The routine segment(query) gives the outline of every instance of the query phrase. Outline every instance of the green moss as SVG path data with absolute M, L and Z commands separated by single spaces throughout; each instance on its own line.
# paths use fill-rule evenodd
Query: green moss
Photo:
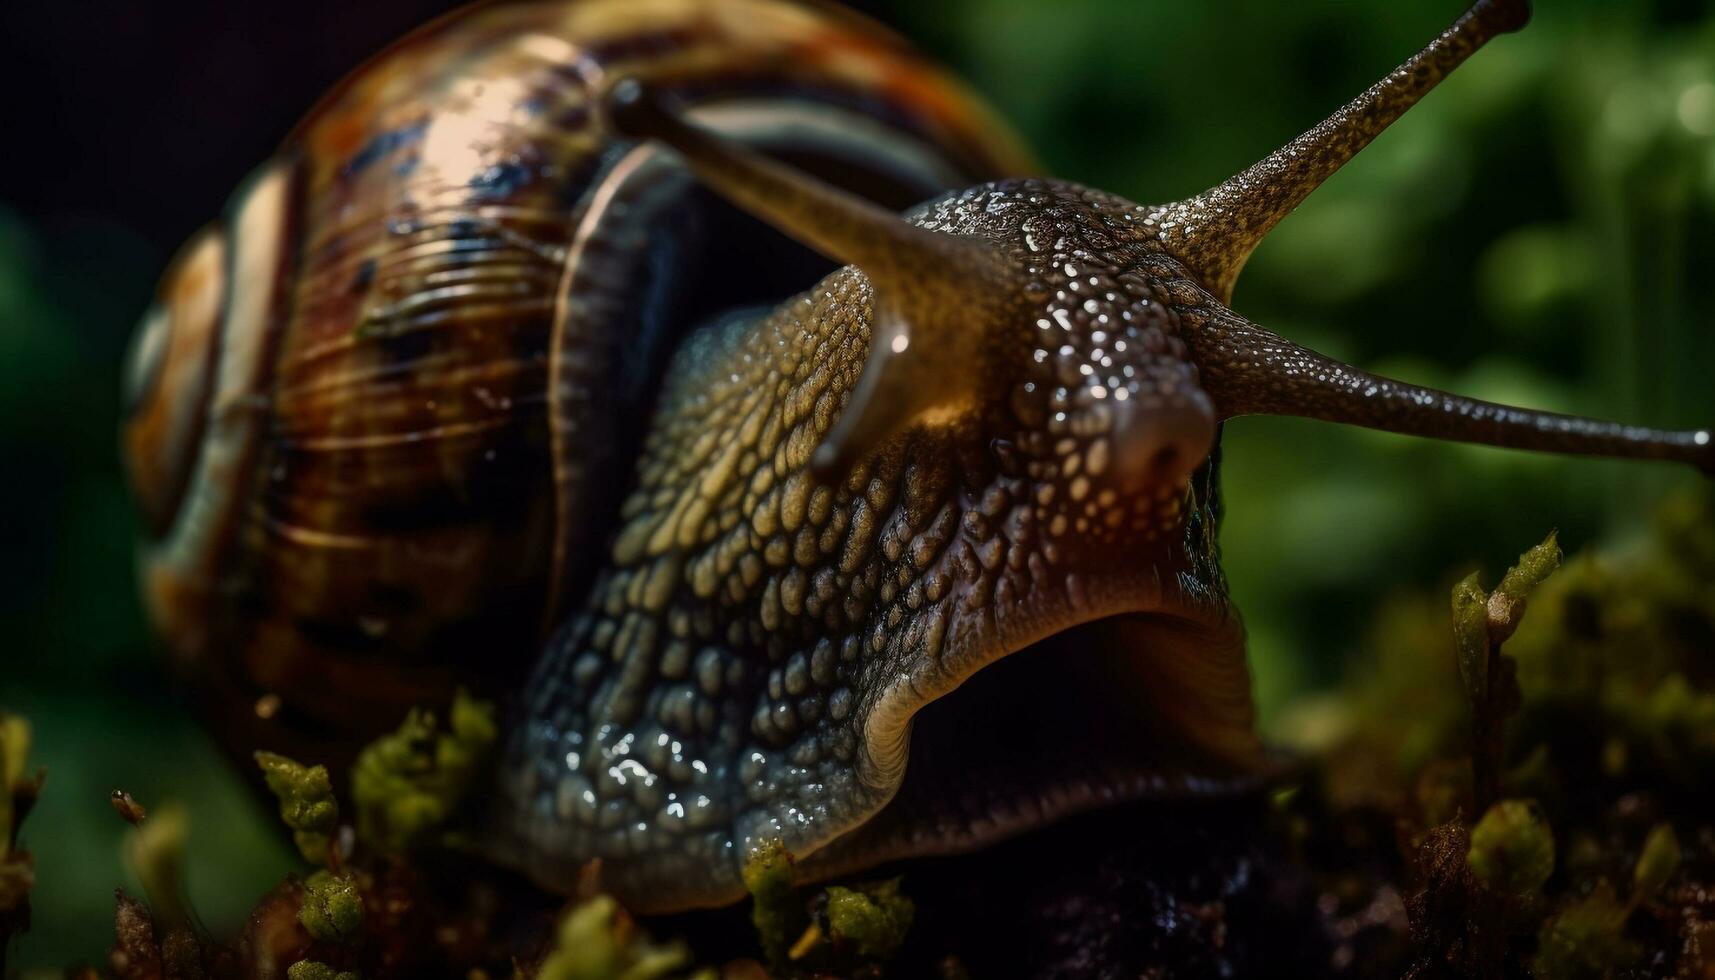
M 0 856 L 7 854 L 16 835 L 14 800 L 16 790 L 24 781 L 31 740 L 31 728 L 27 720 L 18 715 L 0 715 Z
M 363 903 L 353 876 L 336 874 L 325 870 L 314 873 L 303 882 L 303 895 L 297 918 L 313 938 L 324 942 L 347 943 L 354 941 L 362 927 L 364 916 Z
M 374 741 L 361 752 L 353 769 L 352 790 L 359 837 L 380 851 L 395 853 L 409 850 L 439 836 L 455 811 L 463 803 L 498 736 L 492 705 L 471 698 L 461 690 L 456 696 L 449 714 L 448 730 L 441 730 L 433 713 L 413 709 L 397 731 Z
M 337 971 L 327 964 L 312 960 L 301 960 L 289 966 L 286 972 L 287 980 L 360 980 L 360 974 L 355 971 Z
M 1562 556 L 1556 534 L 1551 532 L 1544 541 L 1523 553 L 1518 562 L 1505 573 L 1500 583 L 1491 594 L 1481 589 L 1478 573 L 1473 573 L 1454 585 L 1452 596 L 1453 630 L 1459 670 L 1469 698 L 1474 704 L 1481 703 L 1490 697 L 1491 650 L 1508 640 L 1522 622 L 1529 595 L 1561 566 Z
M 263 773 L 266 784 L 278 799 L 281 818 L 293 832 L 296 845 L 306 860 L 319 865 L 327 859 L 329 845 L 338 823 L 338 808 L 326 766 L 306 766 L 282 755 L 259 751 L 253 756 Z
M 1506 724 L 1520 707 L 1521 697 L 1516 677 L 1516 662 L 1501 653 L 1502 646 L 1521 624 L 1529 593 L 1559 567 L 1562 555 L 1553 531 L 1543 541 L 1525 552 L 1514 566 L 1507 571 L 1494 592 L 1485 594 L 1475 573 L 1460 581 L 1453 589 L 1451 603 L 1456 660 L 1471 709 L 1472 723 L 1471 761 L 1474 773 L 1474 801 L 1479 808 L 1491 806 L 1501 796 L 1506 742 Z
M 1573 901 L 1548 919 L 1540 930 L 1534 968 L 1536 975 L 1544 980 L 1578 980 L 1604 978 L 1634 962 L 1639 954 L 1638 948 L 1622 934 L 1629 909 L 1618 901 L 1611 886 L 1601 881 L 1587 897 Z
M 0 714 L 0 954 L 13 930 L 28 923 L 27 905 L 35 883 L 35 863 L 31 853 L 16 848 L 19 826 L 40 788 L 39 777 L 25 777 L 31 740 L 31 728 L 27 720 L 15 715 Z M 21 922 L 13 914 L 24 909 Z
M 537 980 L 650 980 L 683 975 L 681 971 L 691 963 L 690 951 L 681 943 L 656 944 L 638 927 L 612 897 L 598 896 L 577 904 L 562 917 L 556 936 L 556 943 L 535 974 Z M 714 980 L 714 970 L 693 973 L 696 980 Z
M 1646 839 L 1634 870 L 1634 879 L 1632 900 L 1634 904 L 1658 893 L 1678 869 L 1682 858 L 1681 848 L 1676 835 L 1671 825 L 1665 823 L 1655 826 Z
M 1451 599 L 1454 641 L 1460 675 L 1464 683 L 1467 696 L 1474 704 L 1486 698 L 1488 659 L 1487 595 L 1480 587 L 1478 573 L 1473 572 L 1454 586 Z
M 899 891 L 900 879 L 895 878 L 870 885 L 853 888 L 834 886 L 827 889 L 826 915 L 829 935 L 836 945 L 846 946 L 859 957 L 874 960 L 890 959 L 902 945 L 915 913 L 914 903 Z
M 1554 835 L 1541 810 L 1533 800 L 1506 799 L 1491 806 L 1472 830 L 1467 860 L 1472 873 L 1489 888 L 1505 896 L 1519 897 L 1536 893 L 1552 874 L 1555 864 Z
M 182 806 L 169 802 L 156 809 L 152 815 L 128 832 L 123 849 L 126 862 L 144 889 L 150 909 L 156 921 L 169 930 L 187 928 L 194 920 L 183 886 L 184 855 L 188 833 L 188 816 Z
M 809 920 L 804 903 L 794 888 L 791 859 L 783 844 L 776 839 L 757 847 L 749 856 L 742 869 L 743 881 L 752 898 L 752 920 L 766 961 L 777 970 L 787 963 L 794 939 L 808 926 Z
M 1694 814 L 1674 808 L 1703 795 L 1715 756 L 1715 695 L 1707 669 L 1715 612 L 1715 498 L 1699 493 L 1670 504 L 1648 537 L 1563 559 L 1554 535 L 1526 552 L 1489 595 L 1472 576 L 1453 589 L 1451 638 L 1447 617 L 1385 615 L 1373 641 L 1385 670 L 1360 671 L 1337 700 L 1357 721 L 1321 754 L 1330 786 L 1362 789 L 1329 797 L 1337 812 L 1398 803 L 1406 849 L 1480 815 L 1434 885 L 1407 898 L 1418 974 L 1443 975 L 1450 964 L 1487 964 L 1508 977 L 1518 963 L 1547 978 L 1610 977 L 1639 962 L 1646 937 L 1668 975 L 1698 962 L 1701 936 L 1715 935 L 1699 908 L 1660 899 L 1680 877 L 1686 887 L 1706 887 L 1699 864 L 1687 869 L 1673 829 L 1659 824 L 1643 843 L 1628 884 L 1608 884 L 1637 839 L 1613 831 L 1644 813 L 1661 813 L 1683 829 Z M 1472 887 L 1459 884 L 1459 868 L 1468 870 Z
M 456 692 L 449 713 L 449 725 L 453 738 L 452 744 L 464 750 L 482 750 L 494 744 L 498 738 L 499 732 L 493 704 L 473 698 L 461 689 Z
M 1523 553 L 1518 563 L 1508 570 L 1488 601 L 1488 626 L 1491 642 L 1500 643 L 1510 638 L 1521 623 L 1529 595 L 1561 566 L 1563 557 L 1556 534 L 1552 531 L 1544 541 Z
M 1604 747 L 1601 759 L 1567 759 L 1565 764 L 1585 764 L 1616 776 L 1647 772 L 1662 775 L 1680 787 L 1701 788 L 1715 760 L 1715 693 L 1705 681 L 1710 636 L 1715 634 L 1715 572 L 1706 555 L 1715 506 L 1705 495 L 1688 495 L 1669 502 L 1652 535 L 1629 548 L 1578 556 L 1540 590 L 1534 611 L 1508 649 L 1518 660 L 1520 683 L 1530 694 L 1522 722 L 1552 738 L 1557 717 L 1570 714 L 1581 718 L 1581 730 Z
M 872 972 L 899 950 L 914 917 L 915 904 L 900 891 L 900 879 L 827 887 L 807 899 L 794 885 L 792 860 L 778 840 L 756 847 L 745 864 L 741 874 L 753 901 L 752 919 L 765 960 L 773 976 L 816 975 L 849 976 Z

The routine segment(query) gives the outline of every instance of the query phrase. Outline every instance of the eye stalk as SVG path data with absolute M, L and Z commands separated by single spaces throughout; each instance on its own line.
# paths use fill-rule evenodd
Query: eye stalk
M 1120 408 L 1112 420 L 1114 474 L 1134 490 L 1180 479 L 1206 457 L 1217 421 L 1248 414 L 1294 415 L 1437 438 L 1564 453 L 1682 461 L 1715 475 L 1715 451 L 1709 430 L 1673 432 L 1492 404 L 1369 374 L 1298 346 L 1246 320 L 1226 307 L 1238 272 L 1259 241 L 1317 187 L 1494 36 L 1521 28 L 1530 17 L 1527 0 L 1478 0 L 1454 24 L 1418 53 L 1318 125 L 1248 169 L 1193 199 L 1148 209 L 1141 225 L 1148 237 L 1121 247 L 1114 264 L 1136 263 L 1136 247 L 1170 256 L 1195 285 L 1172 303 L 1183 322 L 1183 348 L 1201 376 L 1201 388 L 1168 406 Z M 870 350 L 845 410 L 808 462 L 823 481 L 836 481 L 860 458 L 909 425 L 963 412 L 1005 383 L 1006 356 L 1033 343 L 1018 333 L 1029 316 L 1020 272 L 984 241 L 924 228 L 695 126 L 634 80 L 625 79 L 609 90 L 607 109 L 615 127 L 629 136 L 658 139 L 682 154 L 696 174 L 735 204 L 833 259 L 859 267 L 873 286 Z
M 1371 374 L 1324 356 L 1271 333 L 1218 304 L 1181 310 L 1189 327 L 1184 337 L 1201 369 L 1203 381 L 1225 419 L 1246 415 L 1287 415 L 1348 424 L 1402 434 L 1511 448 L 1579 455 L 1685 462 L 1715 477 L 1715 449 L 1709 429 L 1669 431 L 1491 403 Z
M 1007 344 L 1007 330 L 1023 331 L 1003 303 L 1019 289 L 1005 287 L 1014 276 L 987 244 L 969 238 L 922 229 L 867 201 L 705 131 L 684 119 L 657 94 L 626 78 L 611 88 L 606 105 L 615 127 L 627 136 L 658 139 L 684 156 L 697 176 L 738 206 L 834 260 L 858 267 L 873 287 L 870 350 L 861 376 L 841 417 L 809 461 L 813 472 L 825 482 L 839 481 L 857 460 L 909 425 L 966 410 L 991 386 L 983 366 L 994 362 L 995 348 L 1017 349 L 1025 343 Z
M 1687 462 L 1715 476 L 1715 447 L 1709 430 L 1667 431 L 1489 403 L 1373 375 L 1292 343 L 1243 318 L 1225 306 L 1240 268 L 1262 237 L 1314 190 L 1489 39 L 1525 26 L 1530 12 L 1525 0 L 1478 0 L 1454 24 L 1418 53 L 1327 119 L 1255 165 L 1196 198 L 1158 208 L 1151 214 L 1164 246 L 1206 290 L 1205 301 L 1180 304 L 1186 327 L 1183 337 L 1221 420 L 1251 414 L 1292 415 L 1441 439 L 1561 453 Z
M 1234 283 L 1247 258 L 1265 236 L 1316 189 L 1479 49 L 1497 35 L 1522 29 L 1530 18 L 1529 0 L 1477 0 L 1455 23 L 1414 56 L 1311 129 L 1247 169 L 1198 196 L 1160 208 L 1151 218 L 1161 229 L 1161 240 L 1220 302 L 1229 304 Z

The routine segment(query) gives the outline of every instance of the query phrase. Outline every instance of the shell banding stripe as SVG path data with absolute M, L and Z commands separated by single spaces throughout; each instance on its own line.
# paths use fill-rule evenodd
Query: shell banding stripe
M 566 4 L 496 4 L 435 25 L 394 45 L 370 70 L 357 73 L 335 90 L 290 140 L 306 147 L 311 195 L 318 199 L 355 168 L 377 173 L 390 131 L 402 142 L 428 143 L 434 134 L 424 131 L 424 91 L 450 75 L 482 76 L 488 81 L 445 97 L 494 100 L 492 81 L 499 79 L 554 122 L 544 137 L 561 141 L 568 156 L 600 150 L 605 135 L 588 102 L 605 77 L 626 75 L 693 96 L 747 90 L 770 96 L 812 94 L 820 101 L 844 101 L 855 109 L 899 114 L 899 121 L 950 153 L 962 170 L 987 173 L 1026 173 L 1036 169 L 1022 145 L 959 84 L 872 24 L 838 8 L 754 0 L 589 0 Z M 464 185 L 455 180 L 443 188 L 454 193 Z M 385 161 L 406 163 L 410 154 Z M 365 194 L 357 199 L 383 204 Z
M 188 479 L 182 503 L 165 534 L 145 554 L 145 599 L 157 622 L 170 625 L 195 648 L 207 599 L 219 586 L 220 562 L 246 512 L 265 415 L 272 349 L 283 321 L 295 197 L 294 169 L 288 161 L 278 160 L 264 166 L 235 198 L 229 212 L 228 288 L 218 331 L 211 394 L 206 403 L 200 450 Z
M 162 281 L 162 292 L 145 316 L 128 354 L 123 438 L 129 475 L 151 535 L 165 534 L 179 508 L 202 435 L 209 389 L 213 379 L 217 341 L 227 300 L 227 241 L 222 228 L 208 227 L 191 240 L 174 259 Z

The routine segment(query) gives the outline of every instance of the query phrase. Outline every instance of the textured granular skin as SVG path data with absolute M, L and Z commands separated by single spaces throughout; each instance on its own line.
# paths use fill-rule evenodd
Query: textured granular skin
M 817 481 L 807 464 L 846 406 L 868 355 L 879 286 L 849 266 L 758 320 L 729 322 L 691 337 L 672 365 L 606 562 L 583 608 L 555 639 L 527 692 L 527 719 L 511 750 L 517 834 L 535 874 L 552 880 L 599 856 L 607 884 L 648 907 L 712 903 L 737 897 L 743 856 L 771 838 L 805 856 L 872 817 L 901 786 L 913 714 L 987 663 L 1079 623 L 1137 611 L 1165 612 L 1212 638 L 1190 666 L 1227 705 L 1188 720 L 1241 757 L 1255 750 L 1242 654 L 1213 552 L 1212 466 L 1163 482 L 1137 455 L 1188 440 L 1193 462 L 1209 454 L 1210 410 L 1187 356 L 1175 301 L 1206 298 L 1161 250 L 1151 210 L 1069 184 L 1023 180 L 975 188 L 922 207 L 911 219 L 923 228 L 987 241 L 1002 258 L 1008 288 L 980 316 L 996 338 L 976 370 L 990 397 L 949 418 L 927 418 L 865 455 L 837 485 Z M 1130 764 L 1130 747 L 1093 745 L 1080 749 L 1082 770 L 1005 801 L 1005 786 L 916 820 L 893 813 L 866 838 L 823 855 L 829 871 L 888 857 L 965 848 L 1107 798 L 1186 788 L 1172 776 Z
M 1127 615 L 1155 614 L 1154 624 L 1095 645 L 1127 650 L 1155 689 L 1132 690 L 1134 715 L 1156 714 L 1224 762 L 1258 762 L 1241 642 L 1214 559 L 1212 470 L 1184 467 L 1213 454 L 1216 391 L 1222 417 L 1247 411 L 1320 412 L 1383 428 L 1541 446 L 1639 439 L 1624 427 L 1507 409 L 1366 375 L 1274 337 L 1227 310 L 1178 257 L 1177 213 L 1052 180 L 983 185 L 928 204 L 907 218 L 917 228 L 981 247 L 984 263 L 843 269 L 758 320 L 735 319 L 690 337 L 670 369 L 613 543 L 586 605 L 556 640 L 529 688 L 528 722 L 513 744 L 514 856 L 547 882 L 569 880 L 577 863 L 601 857 L 613 888 L 648 908 L 719 902 L 739 896 L 738 871 L 750 850 L 776 838 L 820 875 L 905 856 L 962 850 L 1112 799 L 1198 788 L 1130 743 L 1153 734 L 1093 727 L 1043 736 L 1080 744 L 1023 778 L 960 772 L 983 753 L 967 751 L 928 788 L 905 785 L 916 712 L 987 665 L 1075 626 Z M 825 482 L 811 470 L 819 448 L 844 429 L 863 432 L 850 469 Z M 859 384 L 885 339 L 917 390 L 865 389 Z M 964 352 L 967 361 L 926 374 L 906 347 L 963 329 L 970 334 L 936 349 Z M 1068 696 L 1111 700 L 1106 678 L 1093 675 Z M 889 398 L 908 397 L 918 412 L 899 423 Z M 1056 706 L 1013 699 L 1008 709 L 1033 716 Z M 846 427 L 842 416 L 874 414 L 887 424 Z M 884 330 L 899 315 L 917 333 Z

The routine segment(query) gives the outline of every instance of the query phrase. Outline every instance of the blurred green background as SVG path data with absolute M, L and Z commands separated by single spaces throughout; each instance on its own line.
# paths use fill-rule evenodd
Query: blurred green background
M 125 882 L 108 792 L 122 786 L 150 803 L 179 798 L 193 813 L 190 895 L 220 931 L 292 865 L 266 811 L 243 790 L 210 737 L 189 720 L 148 646 L 132 584 L 133 523 L 115 460 L 118 366 L 126 336 L 166 259 L 327 85 L 383 43 L 449 5 L 443 0 L 392 0 L 357 6 L 301 0 L 285 10 L 236 10 L 210 2 L 158 10 L 111 1 L 65 5 L 11 5 L 0 17 L 8 141 L 0 184 L 0 526 L 1 705 L 32 717 L 48 789 L 24 836 L 39 861 L 34 930 L 15 947 L 13 964 L 47 966 L 100 957 L 111 937 L 111 888 Z M 1545 0 L 1527 32 L 1497 41 L 1318 193 L 1261 247 L 1240 282 L 1234 306 L 1258 322 L 1349 362 L 1483 397 L 1679 428 L 1715 422 L 1715 17 L 1708 3 Z M 1454 17 L 1457 2 L 1065 0 L 886 0 L 863 5 L 966 75 L 1030 140 L 1051 172 L 1148 202 L 1185 197 L 1226 176 L 1299 132 L 1413 51 Z M 1292 420 L 1239 420 L 1226 428 L 1224 561 L 1250 629 L 1257 687 L 1267 722 L 1365 656 L 1366 629 L 1379 605 L 1398 592 L 1436 592 L 1478 564 L 1494 573 L 1553 526 L 1570 552 L 1638 523 L 1661 494 L 1698 478 L 1669 468 L 1554 459 L 1406 440 Z

